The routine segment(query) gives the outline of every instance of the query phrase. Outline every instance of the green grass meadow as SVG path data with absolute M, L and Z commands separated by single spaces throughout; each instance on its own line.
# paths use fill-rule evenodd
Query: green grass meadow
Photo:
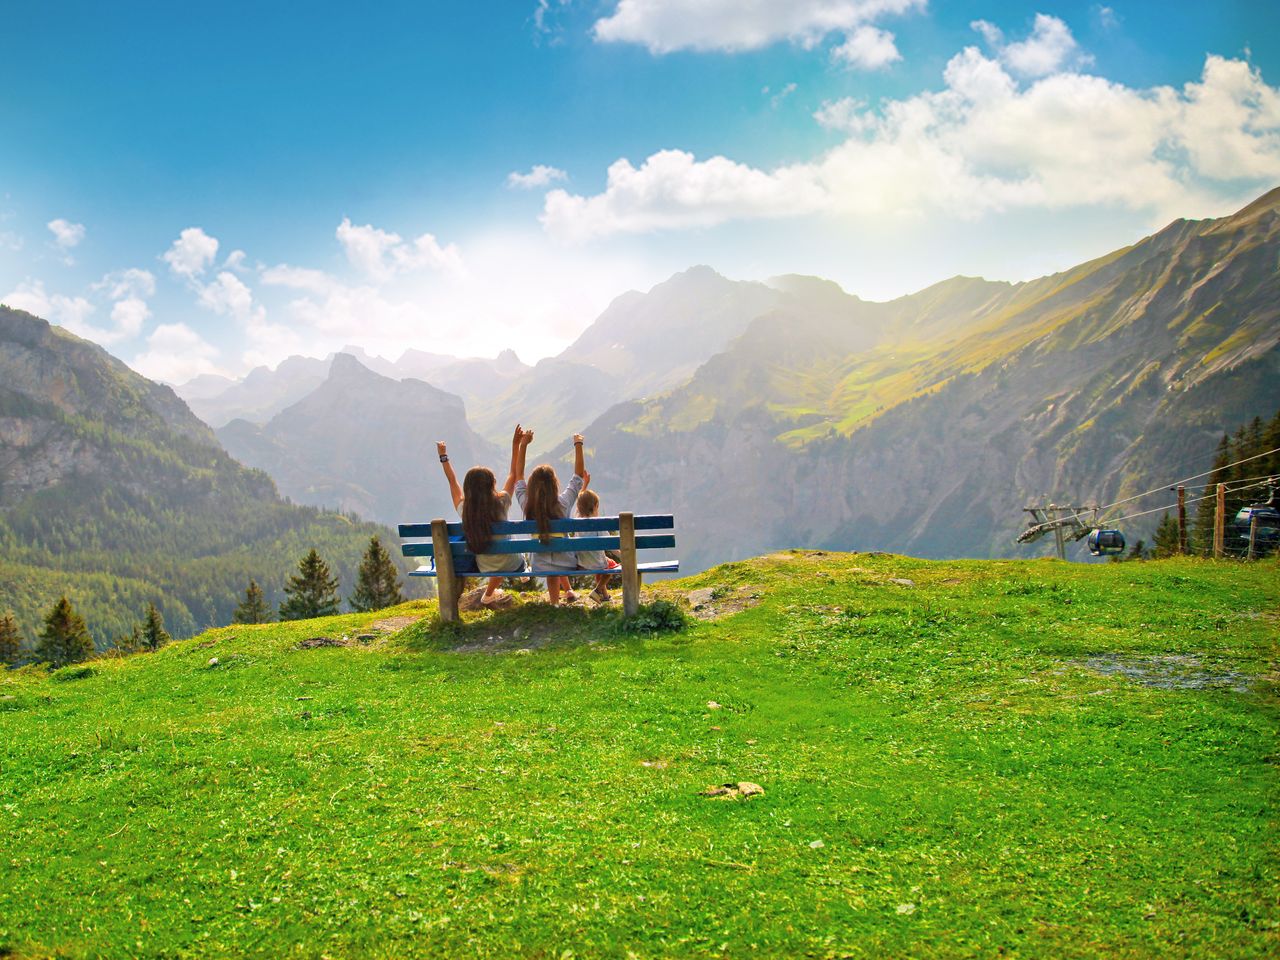
M 1182 560 L 1104 565 L 988 561 L 930 562 L 895 556 L 789 552 L 653 586 L 654 597 L 712 587 L 725 616 L 676 631 L 624 631 L 617 610 L 550 609 L 527 594 L 518 608 L 442 627 L 431 603 L 316 621 L 218 629 L 151 654 L 46 672 L 32 668 L 0 674 L 0 956 L 7 957 L 943 957 L 1274 957 L 1280 954 L 1280 717 L 1277 700 L 1280 566 Z M 707 787 L 744 780 L 766 791 L 748 799 L 704 797 Z M 348 636 L 351 646 L 300 650 L 300 640 Z M 401 630 L 371 629 L 376 620 L 426 614 Z

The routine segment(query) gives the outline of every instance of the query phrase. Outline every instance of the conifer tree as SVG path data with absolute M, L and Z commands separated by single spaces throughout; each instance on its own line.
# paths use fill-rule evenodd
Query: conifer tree
M 373 611 L 404 603 L 405 599 L 401 592 L 401 583 L 398 578 L 398 572 L 387 551 L 382 547 L 378 535 L 373 535 L 360 564 L 356 589 L 350 600 L 352 609 L 359 612 Z
M 265 600 L 263 592 L 254 579 L 251 579 L 245 593 L 245 598 L 237 607 L 233 616 L 233 622 L 240 624 L 259 624 L 268 622 L 270 618 L 270 612 Z
M 337 614 L 341 600 L 337 592 L 339 584 L 337 577 L 332 577 L 328 566 L 321 558 L 313 547 L 299 564 L 299 575 L 291 576 L 284 590 L 288 597 L 280 606 L 280 621 L 304 619 Z
M 146 616 L 146 620 L 142 628 L 141 635 L 142 645 L 144 649 L 154 652 L 171 641 L 171 636 L 166 632 L 161 615 L 153 603 L 149 603 Z
M 12 611 L 7 611 L 0 619 L 0 666 L 15 664 L 22 655 L 22 637 Z
M 1179 551 L 1179 532 L 1177 520 L 1166 510 L 1154 534 L 1154 543 L 1153 554 L 1156 559 L 1177 555 Z
M 76 611 L 64 594 L 45 617 L 45 626 L 36 649 L 37 657 L 55 668 L 89 659 L 94 653 L 94 644 L 83 619 Z

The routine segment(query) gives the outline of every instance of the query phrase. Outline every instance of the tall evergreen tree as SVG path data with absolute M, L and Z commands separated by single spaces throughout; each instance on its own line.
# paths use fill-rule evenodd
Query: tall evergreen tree
M 142 641 L 143 647 L 151 652 L 155 652 L 172 640 L 171 636 L 166 632 L 161 615 L 153 603 L 149 603 L 145 622 L 142 628 Z
M 7 611 L 0 619 L 0 665 L 10 665 L 16 663 L 22 654 L 22 637 L 12 611 Z
M 1178 522 L 1167 510 L 1163 515 L 1154 535 L 1153 555 L 1156 559 L 1177 555 L 1180 547 Z
M 134 625 L 130 633 L 122 635 L 116 638 L 113 644 L 114 651 L 120 655 L 132 655 L 140 652 L 144 649 L 141 627 Z
M 263 592 L 254 579 L 251 579 L 245 593 L 245 598 L 237 607 L 234 613 L 233 622 L 240 624 L 259 624 L 268 622 L 270 618 L 270 611 L 265 601 Z
M 39 659 L 57 668 L 67 664 L 80 662 L 89 658 L 94 654 L 94 645 L 83 619 L 63 595 L 45 617 L 45 625 L 36 648 L 36 654 Z
M 372 536 L 359 568 L 356 590 L 350 599 L 352 609 L 359 612 L 373 611 L 404 603 L 405 599 L 401 592 L 401 583 L 398 578 L 398 572 L 389 554 L 381 545 L 379 535 Z
M 337 577 L 332 577 L 328 566 L 321 558 L 313 547 L 299 563 L 299 575 L 291 576 L 284 590 L 288 597 L 280 606 L 280 621 L 304 619 L 337 614 L 341 602 L 337 592 L 339 584 Z

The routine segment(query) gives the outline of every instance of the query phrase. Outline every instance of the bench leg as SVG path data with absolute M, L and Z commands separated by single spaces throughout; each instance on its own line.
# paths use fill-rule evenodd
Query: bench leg
M 432 520 L 432 538 L 437 577 L 437 587 L 440 617 L 443 622 L 455 622 L 459 620 L 458 602 L 461 585 L 455 575 L 452 555 L 446 523 L 443 519 Z
M 635 535 L 634 515 L 630 513 L 619 513 L 619 528 L 624 615 L 630 617 L 638 614 L 640 589 L 640 576 L 637 566 L 637 553 Z

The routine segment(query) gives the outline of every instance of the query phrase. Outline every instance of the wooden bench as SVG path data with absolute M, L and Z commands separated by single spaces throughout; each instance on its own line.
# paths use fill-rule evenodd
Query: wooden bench
M 409 575 L 437 577 L 441 619 L 447 621 L 457 621 L 461 577 L 577 576 L 599 574 L 619 574 L 623 582 L 623 605 L 625 614 L 632 617 L 638 610 L 641 579 L 643 574 L 679 572 L 679 560 L 637 563 L 638 550 L 672 548 L 676 545 L 674 533 L 637 535 L 637 531 L 673 530 L 674 518 L 669 515 L 636 515 L 623 513 L 613 517 L 569 518 L 552 521 L 550 542 L 544 544 L 539 538 L 535 521 L 504 521 L 493 524 L 493 532 L 509 539 L 495 539 L 486 552 L 490 554 L 527 554 L 560 552 L 621 551 L 621 568 L 534 573 L 531 569 L 496 573 L 466 572 L 455 574 L 454 558 L 471 553 L 463 539 L 462 523 L 437 519 L 429 523 L 399 524 L 403 556 L 429 558 L 434 562 L 421 566 Z

